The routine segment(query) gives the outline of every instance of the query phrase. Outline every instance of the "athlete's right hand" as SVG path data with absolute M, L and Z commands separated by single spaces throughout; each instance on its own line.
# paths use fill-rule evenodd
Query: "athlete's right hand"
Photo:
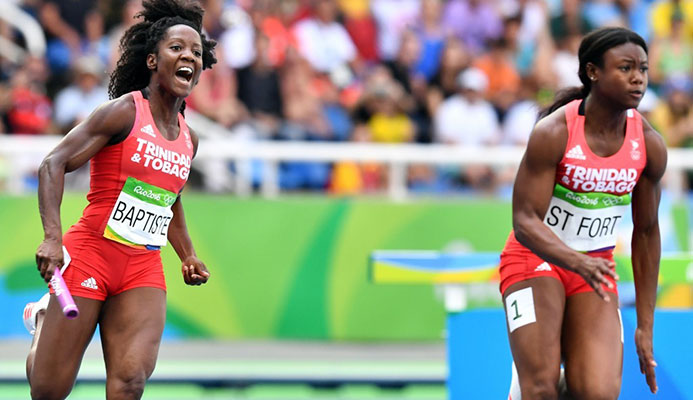
M 618 280 L 619 278 L 614 269 L 615 265 L 614 261 L 598 257 L 593 257 L 585 255 L 582 255 L 582 259 L 575 268 L 574 271 L 583 277 L 587 283 L 591 286 L 600 297 L 607 302 L 609 302 L 610 298 L 604 288 L 605 286 L 612 290 L 614 284 L 606 276 L 611 276 L 614 280 Z
M 52 277 L 56 267 L 61 268 L 64 262 L 63 257 L 62 242 L 59 240 L 49 239 L 45 239 L 39 246 L 36 252 L 36 259 L 37 267 L 43 279 L 48 283 Z

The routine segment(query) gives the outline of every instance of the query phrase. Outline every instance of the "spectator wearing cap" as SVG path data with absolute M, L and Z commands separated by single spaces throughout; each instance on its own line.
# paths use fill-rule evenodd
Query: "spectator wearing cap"
M 484 99 L 484 94 L 488 86 L 488 78 L 481 70 L 471 67 L 460 73 L 458 79 L 459 93 L 447 99 L 440 105 L 435 114 L 435 135 L 438 142 L 461 145 L 473 146 L 490 145 L 498 142 L 499 127 L 497 115 L 491 103 Z
M 85 119 L 97 107 L 108 100 L 108 92 L 103 83 L 105 72 L 105 66 L 96 55 L 78 57 L 72 68 L 72 82 L 58 93 L 55 102 L 55 115 L 54 119 L 60 132 L 64 134 Z
M 488 79 L 482 71 L 473 66 L 460 73 L 458 80 L 459 93 L 447 99 L 440 105 L 435 114 L 434 121 L 435 137 L 438 142 L 461 146 L 476 146 L 480 147 L 498 144 L 500 130 L 498 118 L 492 104 L 485 99 L 483 94 L 488 86 Z M 462 182 L 476 188 L 490 189 L 493 179 L 490 168 L 483 166 L 469 166 L 462 171 Z

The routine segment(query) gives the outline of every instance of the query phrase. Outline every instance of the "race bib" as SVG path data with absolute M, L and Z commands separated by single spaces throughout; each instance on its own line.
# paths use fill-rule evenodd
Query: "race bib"
M 624 214 L 628 209 L 631 202 L 630 194 L 620 195 L 593 192 L 587 193 L 577 193 L 569 190 L 560 185 L 556 185 L 550 204 L 544 219 L 544 223 L 567 245 L 576 251 L 590 251 L 614 247 L 617 240 L 617 226 Z
M 104 237 L 122 243 L 130 245 L 142 245 L 165 246 L 167 242 L 167 231 L 173 215 L 171 208 L 178 196 L 174 193 L 130 177 L 126 181 L 120 194 L 113 208 L 104 233 Z

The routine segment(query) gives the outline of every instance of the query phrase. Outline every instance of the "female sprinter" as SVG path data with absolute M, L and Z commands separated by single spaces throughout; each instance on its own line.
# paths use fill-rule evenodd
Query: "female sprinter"
M 180 194 L 187 179 L 198 142 L 196 134 L 187 126 L 183 117 L 184 101 L 198 81 L 201 71 L 216 62 L 213 52 L 215 42 L 207 40 L 201 29 L 203 10 L 197 3 L 181 0 L 144 0 L 143 21 L 126 31 L 121 41 L 122 55 L 111 77 L 109 89 L 112 100 L 97 108 L 89 118 L 72 130 L 43 161 L 39 171 L 39 206 L 45 237 L 35 255 L 42 278 L 49 281 L 55 269 L 63 265 L 63 245 L 70 259 L 63 275 L 81 313 L 77 319 L 69 320 L 63 317 L 56 297 L 51 295 L 44 318 L 39 318 L 32 350 L 27 360 L 27 373 L 33 399 L 65 399 L 71 391 L 85 350 L 98 323 L 107 373 L 106 394 L 107 399 L 140 399 L 145 383 L 154 369 L 166 315 L 165 284 L 159 248 L 169 240 L 182 262 L 182 272 L 186 285 L 200 285 L 207 281 L 209 274 L 203 262 L 198 259 L 187 231 Z M 82 218 L 62 236 L 60 211 L 65 173 L 75 170 L 89 160 L 91 164 L 91 186 Z
M 656 392 L 652 337 L 660 252 L 658 217 L 660 182 L 666 166 L 666 149 L 660 135 L 635 111 L 647 86 L 647 45 L 640 36 L 624 28 L 604 28 L 586 35 L 579 48 L 579 77 L 584 86 L 567 91 L 548 109 L 533 131 L 518 171 L 513 193 L 513 228 L 500 259 L 501 285 L 508 325 L 509 342 L 517 369 L 522 398 L 535 400 L 556 399 L 560 368 L 563 360 L 567 388 L 572 399 L 616 399 L 620 391 L 623 349 L 613 256 L 618 222 L 631 204 L 633 217 L 632 258 L 636 292 L 637 324 L 635 339 L 641 369 L 652 392 Z

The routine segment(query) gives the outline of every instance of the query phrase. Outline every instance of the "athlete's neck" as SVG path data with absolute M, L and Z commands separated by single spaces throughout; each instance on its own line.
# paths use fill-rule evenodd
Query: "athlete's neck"
M 585 131 L 597 136 L 622 138 L 625 134 L 626 118 L 626 110 L 611 103 L 602 101 L 591 94 L 585 100 Z
M 167 91 L 152 82 L 148 87 L 144 89 L 145 95 L 148 99 L 151 113 L 159 131 L 168 139 L 176 139 L 179 130 L 178 121 L 178 113 L 184 99 L 180 97 L 173 96 Z

